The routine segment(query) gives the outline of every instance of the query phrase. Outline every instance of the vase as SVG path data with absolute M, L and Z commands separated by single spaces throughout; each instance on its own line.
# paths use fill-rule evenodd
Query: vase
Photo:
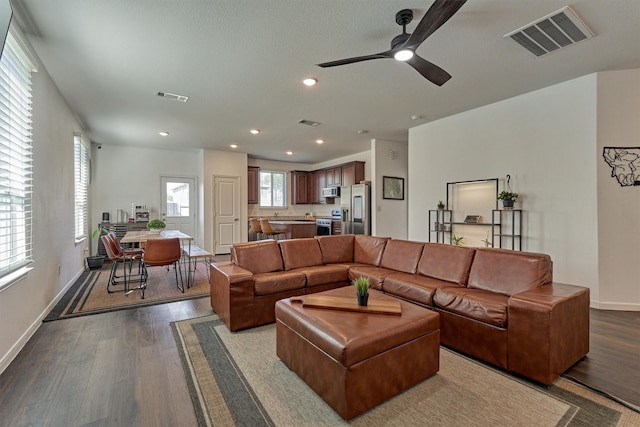
M 368 299 L 369 295 L 368 293 L 364 295 L 357 294 L 357 301 L 359 306 L 367 306 L 368 304 Z

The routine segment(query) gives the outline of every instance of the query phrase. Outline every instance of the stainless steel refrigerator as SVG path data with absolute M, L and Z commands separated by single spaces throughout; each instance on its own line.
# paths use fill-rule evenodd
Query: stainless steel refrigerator
M 341 216 L 342 234 L 358 234 L 371 235 L 371 211 L 370 188 L 369 184 L 356 184 L 351 186 L 345 186 L 341 187 L 340 199 L 341 201 Z

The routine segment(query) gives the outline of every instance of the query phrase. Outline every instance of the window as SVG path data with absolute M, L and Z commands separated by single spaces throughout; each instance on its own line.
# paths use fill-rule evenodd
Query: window
M 286 173 L 284 172 L 260 171 L 260 207 L 286 207 Z
M 78 242 L 87 237 L 88 223 L 88 191 L 89 161 L 88 148 L 81 135 L 76 134 L 74 137 L 74 171 L 75 193 L 75 241 Z
M 31 79 L 32 63 L 21 48 L 16 37 L 9 31 L 0 63 L 0 288 L 14 282 L 28 271 L 27 266 L 32 262 L 32 151 L 31 128 Z

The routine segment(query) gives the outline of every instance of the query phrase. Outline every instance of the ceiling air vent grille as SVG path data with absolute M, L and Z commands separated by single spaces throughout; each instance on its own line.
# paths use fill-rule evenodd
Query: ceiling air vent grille
M 515 41 L 536 56 L 541 56 L 559 49 L 569 46 L 586 39 L 594 37 L 594 33 L 586 26 L 569 6 L 567 6 L 538 20 L 519 29 L 505 35 Z
M 311 126 L 319 126 L 321 123 L 309 120 L 308 120 L 303 119 L 298 121 L 299 124 L 303 124 Z
M 171 93 L 161 92 L 157 92 L 157 96 L 177 101 L 183 102 L 187 102 L 189 98 L 188 96 L 180 95 Z

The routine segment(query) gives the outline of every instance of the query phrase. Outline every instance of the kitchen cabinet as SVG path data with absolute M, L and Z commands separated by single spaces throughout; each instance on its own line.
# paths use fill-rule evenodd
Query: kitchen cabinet
M 326 170 L 326 180 L 327 178 L 326 187 L 338 186 L 342 186 L 342 166 L 331 168 Z
M 339 220 L 333 220 L 332 223 L 332 235 L 338 235 L 342 234 L 341 221 Z
M 348 186 L 361 183 L 360 181 L 364 180 L 364 162 L 359 162 L 357 161 L 342 165 L 341 170 L 341 180 L 342 186 Z
M 309 173 L 308 186 L 308 200 L 309 204 L 320 204 L 320 198 L 319 175 L 319 171 L 314 171 Z
M 309 173 L 305 171 L 291 171 L 291 181 L 292 193 L 291 200 L 292 204 L 309 204 L 309 194 L 308 187 Z
M 259 204 L 259 167 L 249 166 L 247 175 L 248 185 L 248 204 Z

